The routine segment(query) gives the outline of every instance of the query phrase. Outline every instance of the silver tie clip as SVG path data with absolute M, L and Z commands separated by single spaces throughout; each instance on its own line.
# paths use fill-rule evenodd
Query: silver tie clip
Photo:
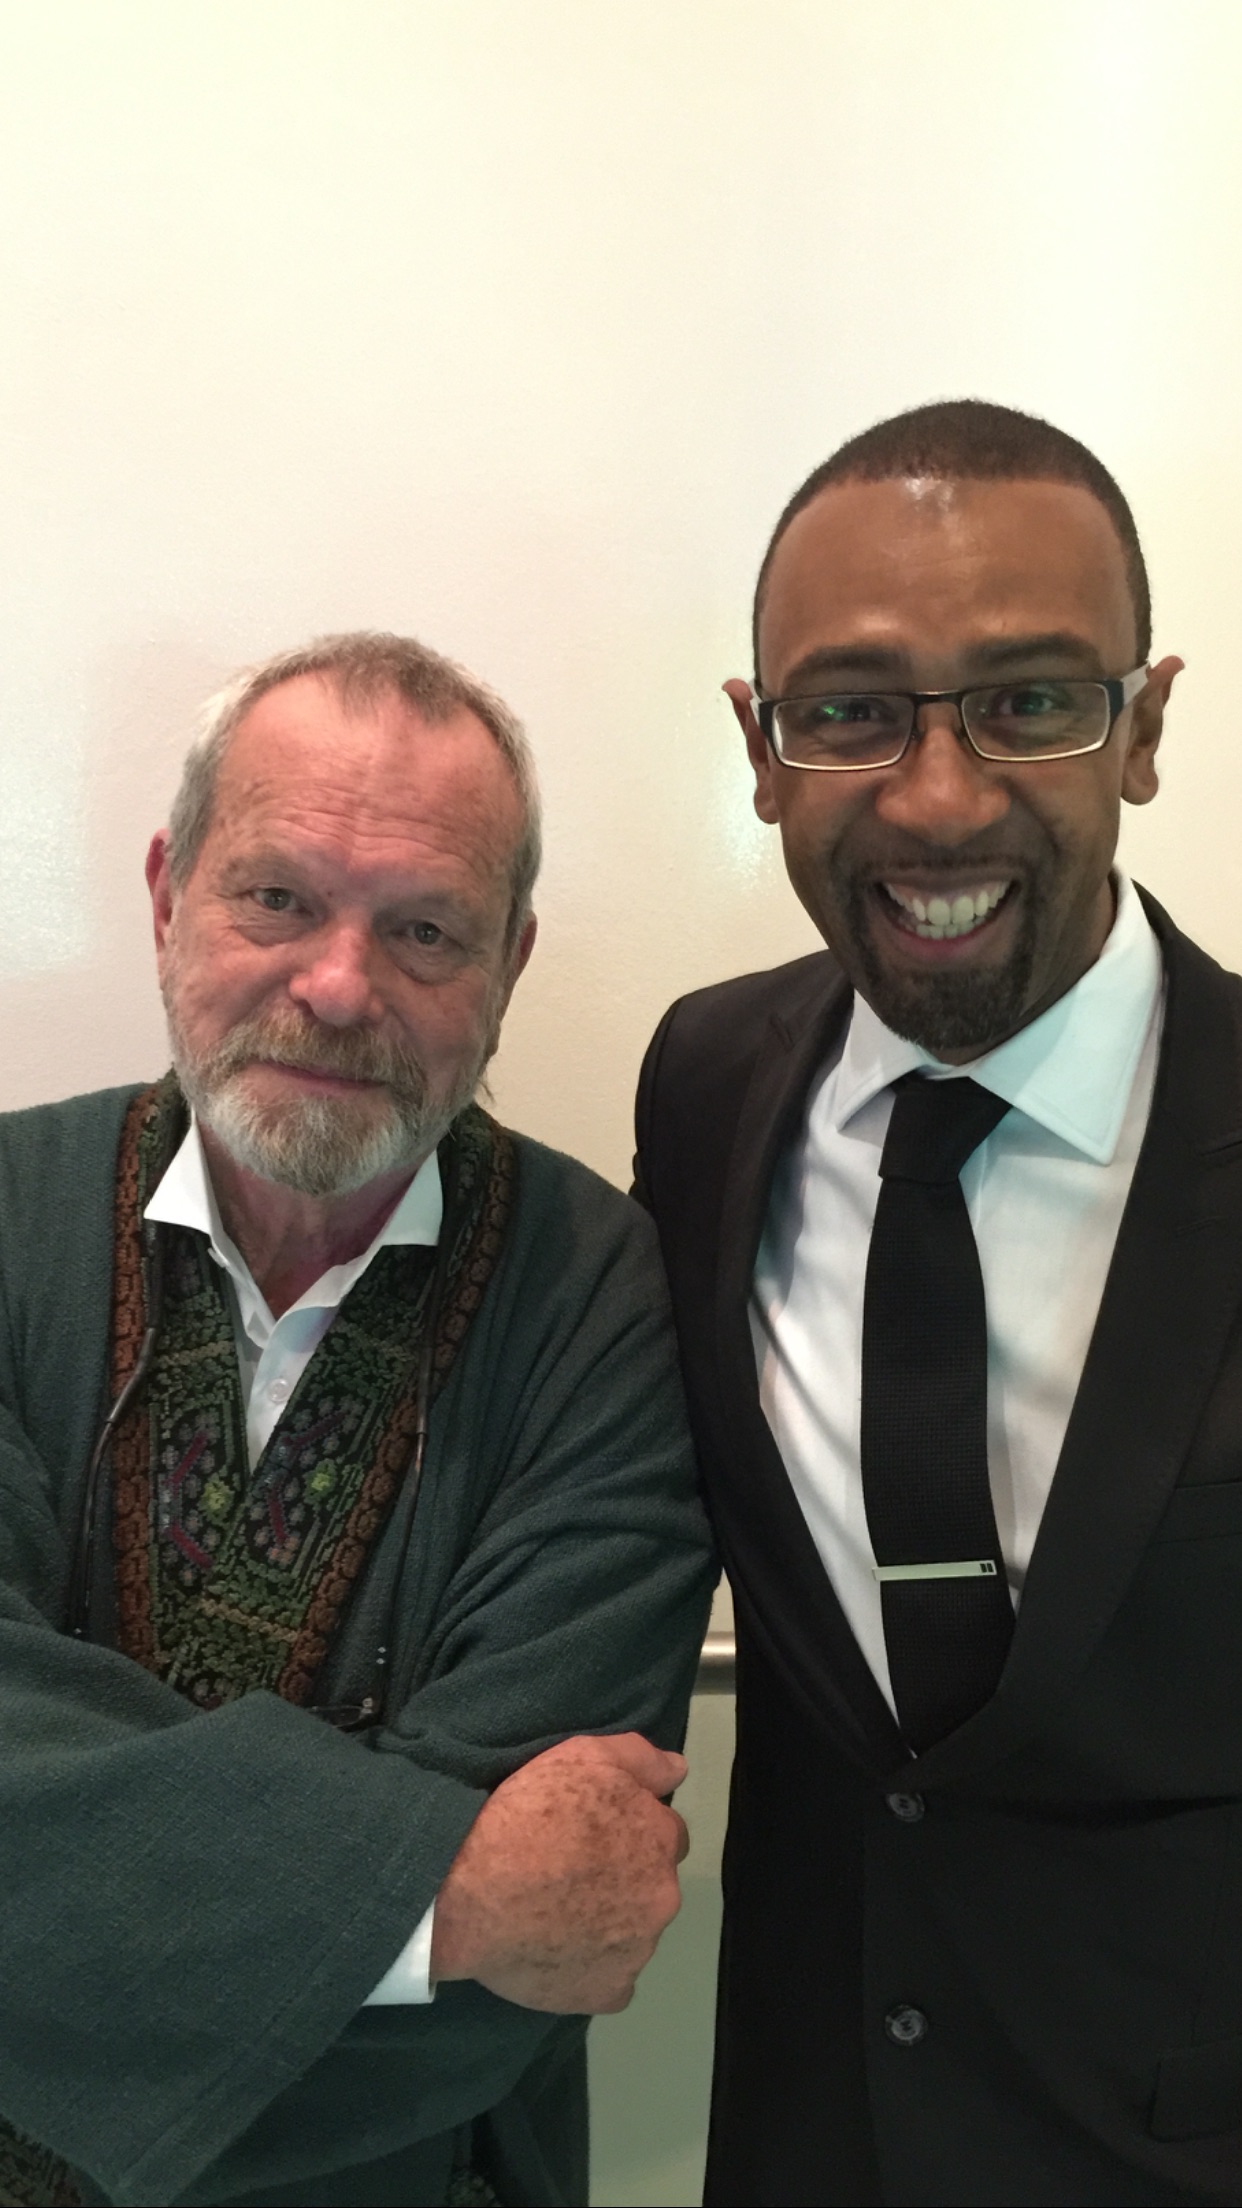
M 982 1559 L 902 1565 L 872 1565 L 872 1575 L 877 1582 L 925 1581 L 977 1577 L 997 1577 L 997 1565 L 993 1559 Z

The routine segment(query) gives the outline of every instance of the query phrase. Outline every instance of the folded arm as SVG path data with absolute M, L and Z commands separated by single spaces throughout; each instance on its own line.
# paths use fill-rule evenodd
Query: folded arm
M 68 1641 L 56 1629 L 66 1561 L 46 1474 L 14 1416 L 0 1413 L 0 1877 L 8 1906 L 0 1970 L 0 2111 L 126 2202 L 226 2198 L 292 2176 L 287 2141 L 296 2137 L 305 2170 L 374 2158 L 459 2123 L 505 2096 L 534 2057 L 556 2010 L 618 2006 L 674 1903 L 681 1823 L 658 1802 L 680 1765 L 638 1745 L 583 1746 L 573 1735 L 639 1729 L 670 1750 L 680 1734 L 712 1572 L 691 1484 L 666 1342 L 651 1355 L 631 1286 L 628 1301 L 568 1336 L 551 1325 L 521 1391 L 460 1437 L 464 1463 L 485 1469 L 463 1542 L 451 1419 L 429 1481 L 401 1704 L 394 1726 L 370 1747 L 263 1693 L 204 1715 L 115 1651 Z M 433 2008 L 363 2007 L 438 1893 L 443 1987 Z M 547 1908 L 551 1854 L 531 1837 L 550 1822 L 562 1845 L 559 1906 Z M 642 1857 L 626 1917 L 620 1866 Z M 520 1824 L 528 1840 L 524 1891 L 512 1841 Z

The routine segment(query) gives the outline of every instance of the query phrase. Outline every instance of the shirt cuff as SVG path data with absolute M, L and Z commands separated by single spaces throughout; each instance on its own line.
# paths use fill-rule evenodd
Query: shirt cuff
M 435 1905 L 433 1901 L 397 1959 L 364 2002 L 363 2007 L 408 2004 L 427 2004 L 434 2000 L 435 1990 L 430 1983 L 430 1968 Z

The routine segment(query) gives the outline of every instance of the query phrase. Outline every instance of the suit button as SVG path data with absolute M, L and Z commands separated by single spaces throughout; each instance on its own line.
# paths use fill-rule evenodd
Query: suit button
M 889 2010 L 884 2017 L 884 2030 L 889 2040 L 896 2045 L 905 2047 L 918 2044 L 926 2035 L 929 2027 L 926 2015 L 919 2008 L 901 2003 Z
M 893 1816 L 900 1821 L 910 1823 L 920 1821 L 925 1813 L 925 1799 L 920 1793 L 894 1792 L 886 1795 L 886 1805 Z

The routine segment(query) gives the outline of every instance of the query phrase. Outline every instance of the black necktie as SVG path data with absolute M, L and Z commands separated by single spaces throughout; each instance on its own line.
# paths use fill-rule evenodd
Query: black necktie
M 885 1636 L 894 1700 L 903 1735 L 917 1752 L 947 1735 L 981 1707 L 995 1689 L 1012 1638 L 1013 1616 L 990 1491 L 987 1452 L 987 1348 L 984 1291 L 977 1250 L 959 1178 L 964 1163 L 1009 1107 L 969 1079 L 931 1080 L 914 1074 L 894 1084 L 895 1102 L 880 1165 L 881 1185 L 866 1273 L 862 1363 L 861 1460 L 865 1508 L 881 1589 Z

